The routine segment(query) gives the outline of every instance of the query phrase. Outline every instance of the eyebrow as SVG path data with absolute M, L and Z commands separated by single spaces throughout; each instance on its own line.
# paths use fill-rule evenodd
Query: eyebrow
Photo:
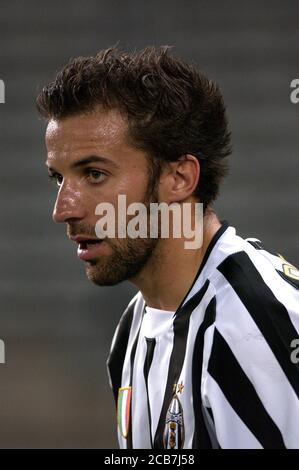
M 71 168 L 78 168 L 83 167 L 91 163 L 102 163 L 115 168 L 118 169 L 120 168 L 118 164 L 111 160 L 107 158 L 100 156 L 95 155 L 91 155 L 91 156 L 86 157 L 74 162 L 71 164 Z M 46 163 L 47 166 L 50 171 L 55 169 L 47 165 L 47 162 Z
M 87 165 L 91 163 L 98 162 L 106 164 L 112 166 L 116 168 L 119 168 L 119 166 L 113 161 L 101 156 L 92 155 L 92 156 L 87 157 L 82 159 L 75 162 L 71 165 L 72 168 L 76 168 L 81 167 Z

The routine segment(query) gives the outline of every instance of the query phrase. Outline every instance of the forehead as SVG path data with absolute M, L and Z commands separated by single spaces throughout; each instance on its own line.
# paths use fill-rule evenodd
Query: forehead
M 90 113 L 77 115 L 57 120 L 52 118 L 48 123 L 46 131 L 46 145 L 49 153 L 55 151 L 65 152 L 74 151 L 82 149 L 95 148 L 99 146 L 104 150 L 115 146 L 127 144 L 127 132 L 128 128 L 127 123 L 118 111 L 114 110 L 105 112 L 96 110 Z

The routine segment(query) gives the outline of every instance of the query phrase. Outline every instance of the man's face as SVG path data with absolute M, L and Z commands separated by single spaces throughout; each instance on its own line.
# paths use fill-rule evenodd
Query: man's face
M 113 285 L 138 275 L 153 253 L 158 242 L 156 238 L 116 238 L 109 238 L 99 241 L 95 233 L 95 226 L 100 217 L 94 214 L 97 204 L 105 202 L 113 205 L 117 215 L 118 194 L 126 195 L 127 205 L 133 202 L 143 202 L 148 208 L 149 202 L 157 202 L 156 185 L 149 179 L 148 162 L 145 154 L 128 143 L 127 130 L 127 123 L 117 111 L 95 111 L 86 115 L 79 115 L 60 120 L 50 120 L 46 130 L 47 162 L 49 172 L 58 185 L 58 192 L 52 218 L 57 222 L 66 222 L 68 236 L 78 243 L 78 254 L 85 261 L 88 278 L 99 285 Z

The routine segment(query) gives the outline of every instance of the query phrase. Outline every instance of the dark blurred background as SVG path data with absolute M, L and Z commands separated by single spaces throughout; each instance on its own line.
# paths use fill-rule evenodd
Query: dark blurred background
M 6 84 L 6 103 L 0 105 L 0 153 L 1 157 L 0 188 L 1 225 L 0 264 L 0 336 L 6 343 L 6 364 L 0 364 L 0 447 L 112 448 L 117 446 L 115 428 L 114 403 L 109 389 L 105 363 L 113 333 L 122 312 L 135 290 L 128 284 L 107 288 L 97 288 L 86 280 L 82 263 L 77 260 L 74 246 L 66 239 L 64 227 L 54 225 L 50 218 L 56 190 L 48 183 L 44 165 L 46 155 L 43 141 L 44 125 L 38 118 L 35 109 L 35 95 L 72 56 L 89 55 L 116 43 L 130 50 L 148 45 L 174 44 L 176 54 L 197 63 L 199 67 L 220 84 L 227 104 L 234 144 L 230 173 L 216 206 L 221 218 L 226 218 L 238 231 L 241 236 L 257 236 L 270 249 L 281 253 L 295 264 L 299 264 L 298 227 L 298 204 L 299 106 L 290 102 L 290 81 L 299 77 L 299 31 L 298 2 L 291 0 L 253 0 L 249 1 L 229 0 L 176 0 L 144 1 L 98 0 L 41 2 L 36 0 L 1 0 L 0 29 L 0 77 Z

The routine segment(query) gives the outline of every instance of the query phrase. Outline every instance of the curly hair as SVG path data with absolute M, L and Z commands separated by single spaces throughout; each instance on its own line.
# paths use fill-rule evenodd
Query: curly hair
M 217 84 L 207 78 L 193 66 L 170 54 L 170 46 L 156 47 L 147 47 L 139 52 L 127 53 L 114 47 L 104 50 L 94 56 L 73 58 L 57 75 L 54 81 L 44 87 L 37 98 L 37 107 L 40 115 L 48 119 L 62 119 L 83 113 L 88 113 L 101 106 L 103 110 L 117 109 L 126 117 L 128 124 L 128 135 L 133 146 L 143 150 L 150 159 L 153 171 L 161 166 L 165 162 L 175 161 L 183 155 L 192 154 L 200 161 L 201 171 L 199 181 L 194 194 L 203 204 L 204 209 L 212 203 L 218 195 L 220 183 L 228 171 L 227 158 L 231 152 L 231 139 L 222 95 Z

